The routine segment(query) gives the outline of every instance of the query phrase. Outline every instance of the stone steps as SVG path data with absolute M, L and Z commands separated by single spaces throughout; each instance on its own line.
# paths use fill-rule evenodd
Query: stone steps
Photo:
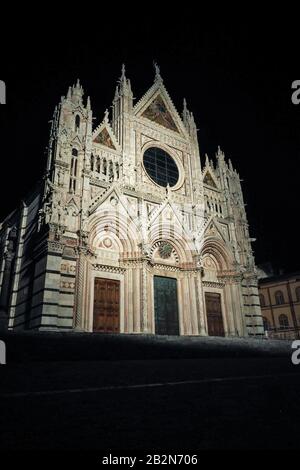
M 159 336 L 149 335 L 84 333 L 72 332 L 10 332 L 0 335 L 0 339 L 6 342 L 7 362 L 60 361 L 123 360 L 168 359 L 214 358 L 233 357 L 281 357 L 290 356 L 292 352 L 291 342 L 272 340 L 244 338 L 182 337 Z

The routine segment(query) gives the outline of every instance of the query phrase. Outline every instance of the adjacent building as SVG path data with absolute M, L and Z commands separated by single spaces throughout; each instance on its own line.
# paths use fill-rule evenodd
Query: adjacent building
M 274 275 L 270 277 L 261 278 L 259 281 L 259 290 L 260 302 L 265 330 L 268 336 L 278 338 L 287 339 L 300 338 L 300 272 L 289 274 Z

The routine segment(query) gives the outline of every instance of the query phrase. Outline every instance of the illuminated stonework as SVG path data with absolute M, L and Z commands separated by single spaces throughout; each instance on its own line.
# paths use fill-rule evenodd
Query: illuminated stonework
M 264 335 L 258 297 L 256 272 L 239 175 L 219 148 L 214 163 L 207 157 L 200 160 L 196 123 L 184 100 L 182 115 L 177 112 L 156 66 L 155 80 L 150 89 L 134 104 L 130 81 L 126 76 L 124 67 L 117 85 L 112 106 L 112 116 L 106 111 L 95 127 L 90 100 L 83 100 L 83 90 L 79 82 L 71 88 L 55 110 L 50 137 L 47 168 L 40 187 L 24 200 L 23 204 L 2 223 L 0 233 L 0 294 L 9 316 L 9 327 L 16 330 L 33 329 L 72 330 L 105 332 L 235 336 Z

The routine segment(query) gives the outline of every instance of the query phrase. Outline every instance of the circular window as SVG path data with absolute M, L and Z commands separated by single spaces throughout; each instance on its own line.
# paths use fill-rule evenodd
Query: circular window
M 171 187 L 175 186 L 178 181 L 179 177 L 179 173 L 178 168 L 175 162 L 171 156 L 166 152 L 160 148 L 155 147 L 151 147 L 145 151 L 143 158 L 144 166 L 147 172 L 149 177 L 157 184 L 166 188 L 169 183 L 170 188 Z

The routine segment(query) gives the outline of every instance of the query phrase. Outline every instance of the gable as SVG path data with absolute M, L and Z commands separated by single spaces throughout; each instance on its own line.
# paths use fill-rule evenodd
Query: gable
M 103 145 L 112 149 L 116 150 L 116 148 L 108 131 L 105 127 L 104 127 L 94 139 L 93 142 L 99 144 Z
M 221 239 L 224 242 L 226 242 L 225 234 L 224 233 L 221 226 L 218 224 L 217 224 L 215 220 L 212 220 L 205 231 L 205 237 L 212 237 Z
M 217 189 L 217 186 L 210 172 L 208 171 L 207 171 L 204 177 L 203 182 L 203 183 L 216 189 Z
M 142 114 L 142 116 L 167 128 L 178 133 L 180 133 L 170 113 L 167 108 L 165 103 L 160 93 L 151 103 Z

